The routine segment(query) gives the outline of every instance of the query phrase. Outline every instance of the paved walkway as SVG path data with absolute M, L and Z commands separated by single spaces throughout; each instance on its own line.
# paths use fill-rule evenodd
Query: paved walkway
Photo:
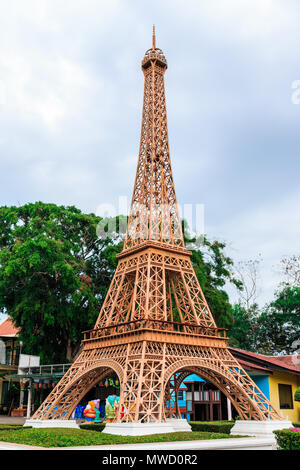
M 274 439 L 267 437 L 263 438 L 249 437 L 244 438 L 235 438 L 211 440 L 187 441 L 183 441 L 163 443 L 132 444 L 120 445 L 105 445 L 76 447 L 54 448 L 45 449 L 47 448 L 22 445 L 11 443 L 0 442 L 0 450 L 81 450 L 91 450 L 104 451 L 115 450 L 119 451 L 126 450 L 180 450 L 184 451 L 189 450 L 271 450 L 275 449 Z
M 24 424 L 26 418 L 20 417 L 14 417 L 2 415 L 0 415 L 0 424 Z
M 0 451 L 3 450 L 45 450 L 45 448 L 35 446 L 23 445 L 20 444 L 3 442 L 1 440 L 0 445 Z

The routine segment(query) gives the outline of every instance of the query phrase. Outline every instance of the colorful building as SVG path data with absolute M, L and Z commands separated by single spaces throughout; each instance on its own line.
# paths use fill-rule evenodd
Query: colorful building
M 232 353 L 239 362 L 246 370 L 262 391 L 280 413 L 284 417 L 294 422 L 300 422 L 300 402 L 295 402 L 294 397 L 296 389 L 300 386 L 300 355 L 272 356 L 268 356 L 241 350 L 234 348 L 230 348 Z

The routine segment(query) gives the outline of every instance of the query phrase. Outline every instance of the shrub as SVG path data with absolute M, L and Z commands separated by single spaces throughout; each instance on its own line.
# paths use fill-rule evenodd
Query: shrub
M 294 399 L 295 401 L 300 402 L 300 386 L 295 392 Z
M 300 433 L 299 431 L 295 431 L 288 429 L 285 429 L 281 430 L 274 431 L 276 438 L 276 440 L 279 448 L 283 450 L 300 450 Z
M 92 423 L 90 424 L 81 424 L 79 425 L 80 429 L 88 430 L 93 431 L 102 432 L 103 428 L 104 430 L 105 424 L 103 423 Z
M 300 422 L 294 422 L 292 423 L 294 427 L 299 428 L 300 426 Z
M 230 434 L 230 431 L 234 424 L 235 424 L 234 421 L 214 421 L 210 422 L 189 422 L 192 428 L 192 431 L 205 432 L 214 432 L 226 434 Z

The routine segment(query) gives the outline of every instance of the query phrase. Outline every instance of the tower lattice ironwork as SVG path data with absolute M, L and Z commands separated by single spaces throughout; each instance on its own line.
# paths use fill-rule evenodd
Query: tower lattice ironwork
M 32 417 L 38 419 L 68 419 L 76 406 L 88 391 L 112 372 L 118 375 L 120 383 L 120 399 L 116 422 L 161 422 L 172 416 L 180 416 L 177 400 L 178 388 L 189 373 L 196 373 L 216 386 L 227 396 L 243 419 L 281 419 L 279 414 L 228 350 L 225 330 L 217 328 L 191 263 L 191 253 L 185 247 L 178 210 L 170 160 L 164 80 L 167 62 L 163 52 L 155 45 L 155 33 L 153 30 L 153 44 L 142 59 L 142 68 L 144 75 L 144 98 L 139 156 L 132 201 L 125 241 L 112 282 L 93 330 L 85 332 L 82 351 L 71 367 Z

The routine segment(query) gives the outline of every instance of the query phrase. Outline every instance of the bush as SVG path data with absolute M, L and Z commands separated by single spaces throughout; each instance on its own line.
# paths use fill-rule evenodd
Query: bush
M 215 432 L 225 434 L 230 434 L 230 431 L 234 424 L 235 424 L 234 421 L 214 421 L 210 422 L 189 422 L 192 428 L 192 431 L 205 432 Z
M 284 429 L 282 430 L 274 431 L 274 433 L 276 437 L 277 444 L 281 450 L 300 450 L 300 432 L 298 431 L 293 431 L 288 429 Z
M 92 431 L 102 432 L 103 428 L 104 430 L 105 424 L 103 423 L 92 423 L 90 424 L 81 424 L 79 425 L 80 429 L 82 429 Z
M 300 402 L 300 386 L 295 392 L 294 399 L 295 401 Z
M 299 428 L 300 428 L 300 422 L 294 422 L 292 423 L 294 427 Z

